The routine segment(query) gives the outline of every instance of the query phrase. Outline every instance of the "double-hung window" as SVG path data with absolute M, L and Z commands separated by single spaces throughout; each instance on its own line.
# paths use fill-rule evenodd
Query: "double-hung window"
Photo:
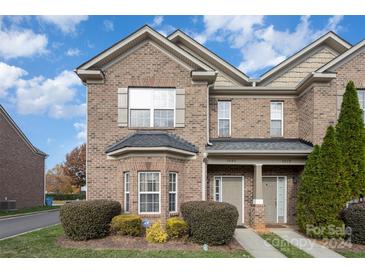
M 125 172 L 124 175 L 124 209 L 126 213 L 129 213 L 130 209 L 130 176 L 129 172 Z
M 282 137 L 283 135 L 283 102 L 276 101 L 272 101 L 271 103 L 270 112 L 271 117 L 270 128 L 270 133 L 271 137 Z
M 139 213 L 143 214 L 144 213 L 160 213 L 160 172 L 138 172 L 139 198 Z
M 218 136 L 221 137 L 230 137 L 231 133 L 231 102 L 229 101 L 218 101 Z
M 146 128 L 150 127 L 161 128 L 170 128 L 175 126 L 175 106 L 176 90 L 171 88 L 129 88 L 129 123 L 130 127 Z
M 362 109 L 364 124 L 365 122 L 365 90 L 358 90 L 358 95 L 361 111 Z
M 177 212 L 177 174 L 178 173 L 173 172 L 169 173 L 169 212 Z

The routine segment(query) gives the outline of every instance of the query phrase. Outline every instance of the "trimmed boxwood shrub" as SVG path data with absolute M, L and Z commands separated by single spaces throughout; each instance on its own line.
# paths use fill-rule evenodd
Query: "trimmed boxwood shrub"
M 351 229 L 350 235 L 349 235 L 352 243 L 361 244 L 365 244 L 365 208 L 360 206 L 355 205 L 354 207 L 344 209 L 340 214 L 341 218 L 344 222 L 346 227 Z
M 56 194 L 58 193 L 50 194 L 46 194 L 46 199 L 47 197 L 51 197 L 55 200 L 63 201 L 72 200 L 85 200 L 86 198 L 86 193 L 84 192 L 82 192 L 78 194 Z
M 170 217 L 172 218 L 167 219 L 166 226 L 166 231 L 170 239 L 182 238 L 183 237 L 188 235 L 189 231 L 189 226 L 188 224 L 183 218 L 179 217 Z
M 114 233 L 122 235 L 137 236 L 141 236 L 141 235 L 143 231 L 142 224 L 142 220 L 140 216 L 131 214 L 122 214 L 124 215 L 119 215 L 114 217 L 111 222 L 111 231 Z
M 216 245 L 229 243 L 233 237 L 235 229 L 236 228 L 239 214 L 236 207 L 230 204 L 222 202 L 200 201 L 192 201 L 190 202 L 186 202 L 182 204 L 180 209 L 183 217 L 189 225 L 190 229 L 190 234 L 193 241 L 198 243 Z
M 110 227 L 110 223 L 113 217 L 121 213 L 121 207 L 120 202 L 108 200 L 92 200 L 88 201 L 83 201 L 67 204 L 62 206 L 60 212 L 60 220 L 67 237 L 73 240 L 85 240 L 104 237 L 109 233 Z

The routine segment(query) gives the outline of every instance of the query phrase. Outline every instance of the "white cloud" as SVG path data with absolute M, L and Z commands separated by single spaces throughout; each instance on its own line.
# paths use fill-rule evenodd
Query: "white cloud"
M 48 41 L 46 35 L 42 34 L 35 34 L 32 30 L 28 29 L 23 29 L 13 26 L 10 28 L 6 28 L 2 22 L 3 18 L 0 18 L 0 57 L 7 59 L 15 58 L 20 57 L 28 57 L 36 54 L 40 54 L 45 53 Z
M 242 58 L 239 67 L 243 72 L 255 75 L 260 70 L 271 67 L 281 62 L 289 56 L 328 31 L 339 31 L 342 16 L 334 16 L 329 18 L 327 24 L 323 27 L 319 29 L 315 29 L 311 24 L 309 16 L 302 16 L 294 31 L 286 30 L 278 30 L 272 25 L 265 24 L 265 16 L 205 16 L 203 20 L 204 22 L 204 31 L 199 33 L 192 33 L 193 37 L 203 44 L 209 40 L 214 41 L 227 41 L 231 47 L 237 49 L 241 52 Z
M 114 25 L 113 21 L 109 20 L 104 20 L 103 23 L 103 29 L 108 32 L 113 31 L 114 31 Z
M 67 50 L 65 54 L 68 56 L 72 57 L 77 56 L 78 56 L 82 53 L 81 52 L 78 48 L 71 48 Z
M 77 25 L 81 23 L 82 21 L 86 21 L 88 18 L 88 16 L 71 16 L 67 15 L 63 16 L 55 15 L 49 15 L 45 16 L 38 16 L 39 19 L 43 22 L 54 25 L 55 26 L 65 33 L 72 33 L 76 31 L 76 29 Z
M 77 132 L 76 136 L 78 140 L 82 143 L 86 142 L 87 132 L 87 128 L 85 123 L 81 123 L 77 122 L 73 124 L 74 127 Z
M 18 67 L 8 65 L 8 64 L 1 62 L 0 63 L 0 98 L 6 96 L 8 90 L 16 85 L 22 76 L 26 75 L 27 73 L 26 71 Z
M 23 69 L 0 62 L 0 96 L 5 98 L 16 105 L 18 113 L 25 114 L 46 114 L 54 118 L 64 118 L 80 116 L 85 116 L 86 112 L 86 103 L 80 103 L 76 102 L 78 87 L 82 86 L 81 82 L 74 72 L 70 71 L 64 71 L 53 78 L 46 78 L 42 76 L 34 77 L 30 79 L 25 79 L 27 72 Z
M 151 25 L 152 27 L 156 27 L 160 26 L 163 22 L 164 18 L 163 16 L 155 16 L 153 20 L 153 23 Z

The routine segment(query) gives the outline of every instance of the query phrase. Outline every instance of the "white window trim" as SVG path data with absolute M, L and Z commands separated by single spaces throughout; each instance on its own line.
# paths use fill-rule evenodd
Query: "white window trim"
M 163 129 L 166 128 L 170 128 L 168 127 L 155 127 L 154 124 L 154 111 L 157 110 L 173 110 L 173 120 L 174 118 L 173 124 L 173 128 L 177 127 L 176 126 L 176 88 L 166 88 L 167 89 L 173 89 L 174 91 L 174 107 L 172 108 L 166 108 L 168 107 L 162 108 L 154 108 L 153 103 L 151 107 L 152 108 L 131 108 L 130 105 L 130 97 L 129 95 L 130 89 L 128 89 L 128 124 L 130 128 L 138 128 L 140 127 L 131 126 L 131 110 L 149 110 L 150 112 L 150 124 L 149 128 L 159 128 Z M 148 89 L 157 90 L 161 90 L 166 89 L 164 88 L 150 88 Z M 133 89 L 139 89 L 137 88 L 130 88 Z
M 365 110 L 365 103 L 363 104 L 363 108 L 361 108 L 360 101 L 360 95 L 359 97 L 360 92 L 365 94 L 365 89 L 363 89 L 359 88 L 358 90 L 357 88 L 357 93 L 360 107 L 363 113 L 362 114 L 364 115 L 362 115 L 364 122 L 365 125 L 365 116 L 364 118 L 365 114 L 364 116 Z
M 231 112 L 232 104 L 230 100 L 218 100 L 217 107 L 217 113 L 218 127 L 217 129 L 218 133 L 218 137 L 227 137 L 227 138 L 231 137 Z M 219 102 L 228 102 L 229 104 L 229 118 L 220 118 L 219 115 Z M 229 120 L 229 136 L 221 136 L 219 131 L 220 125 L 220 120 Z
M 217 194 L 215 186 L 216 179 L 220 180 L 219 181 L 219 202 L 221 202 L 223 201 L 222 196 L 222 184 L 223 178 L 241 178 L 242 190 L 242 194 L 241 192 L 242 198 L 242 224 L 244 224 L 245 220 L 245 206 L 244 208 L 245 202 L 245 183 L 244 176 L 214 176 L 214 201 L 216 201 L 215 199 L 215 195 Z
M 273 137 L 283 137 L 284 135 L 284 107 L 283 109 L 284 102 L 282 101 L 271 101 L 270 104 L 270 136 Z M 281 135 L 279 136 L 272 136 L 271 129 L 271 122 L 274 121 L 281 121 Z M 273 119 L 272 116 L 272 103 L 280 103 L 281 105 L 281 119 Z
M 130 212 L 130 172 L 124 172 L 124 207 L 125 213 L 129 213 Z M 127 212 L 126 210 L 127 206 L 126 205 L 126 197 L 128 193 L 129 195 L 129 206 L 128 204 L 129 209 Z M 129 182 L 129 189 L 127 192 L 126 190 L 126 186 L 127 182 L 126 177 L 127 179 L 127 173 L 129 177 L 128 184 Z
M 215 176 L 214 179 L 214 201 L 217 201 L 216 198 L 217 193 L 219 196 L 218 202 L 222 202 L 222 176 Z M 216 181 L 219 180 L 219 192 L 216 191 Z
M 176 172 L 169 172 L 169 177 L 171 173 L 176 175 L 175 190 L 176 191 L 169 191 L 169 195 L 170 193 L 173 194 L 174 192 L 175 196 L 175 211 L 169 211 L 169 213 L 177 213 L 178 211 L 178 173 Z M 170 204 L 170 199 L 169 201 L 168 208 Z M 169 183 L 170 185 L 170 180 Z
M 149 171 L 140 171 L 142 172 L 138 172 L 138 214 L 148 215 L 152 215 L 161 214 L 161 172 Z M 159 176 L 159 190 L 157 193 L 156 191 L 152 192 L 140 191 L 140 175 L 143 173 L 157 173 Z M 143 194 L 159 194 L 159 211 L 157 212 L 141 212 L 140 209 L 140 195 Z

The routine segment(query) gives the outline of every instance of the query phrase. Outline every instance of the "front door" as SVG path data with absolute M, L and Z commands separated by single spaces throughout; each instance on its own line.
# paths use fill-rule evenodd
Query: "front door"
M 263 177 L 263 191 L 265 211 L 265 222 L 269 224 L 278 223 L 286 223 L 286 177 L 281 176 L 279 177 Z
M 276 196 L 277 192 L 276 193 L 277 187 L 277 178 L 275 177 L 264 177 L 263 180 L 263 194 L 265 210 L 265 222 L 270 224 L 273 223 L 277 223 L 277 199 L 276 201 L 277 195 Z
M 239 213 L 239 216 L 237 224 L 242 226 L 243 220 L 243 214 L 242 210 L 243 200 L 243 188 L 242 190 L 243 185 L 242 180 L 244 179 L 241 177 L 221 177 L 222 183 L 222 195 L 221 200 L 224 202 L 230 203 L 236 207 Z

